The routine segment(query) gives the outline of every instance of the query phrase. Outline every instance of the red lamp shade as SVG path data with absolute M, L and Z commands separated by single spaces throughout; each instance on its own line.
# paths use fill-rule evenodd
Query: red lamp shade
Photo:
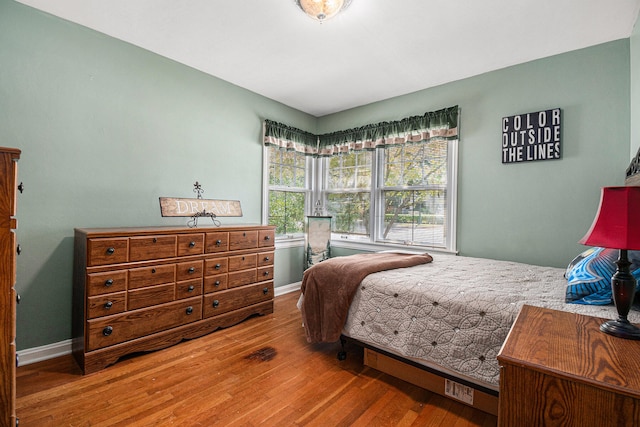
M 640 186 L 624 186 L 622 187 L 602 187 L 600 206 L 589 232 L 578 242 L 585 245 L 616 249 L 640 250 Z

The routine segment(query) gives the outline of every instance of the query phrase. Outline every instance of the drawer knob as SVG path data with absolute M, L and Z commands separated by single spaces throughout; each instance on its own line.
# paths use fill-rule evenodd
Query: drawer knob
M 152 268 L 151 273 L 154 274 L 156 273 L 156 269 L 154 268 Z
M 115 253 L 115 248 L 113 247 L 109 247 L 108 249 L 107 247 L 106 253 L 109 255 L 111 255 Z
M 263 287 L 263 294 L 266 295 L 269 293 L 269 288 L 265 287 L 264 289 Z
M 113 304 L 113 302 L 111 301 L 109 301 L 104 304 L 104 308 L 108 310 L 108 309 L 112 308 Z
M 218 279 L 214 284 L 215 287 L 219 287 L 220 286 L 220 282 Z
M 270 258 L 269 257 L 265 257 L 264 260 L 265 261 L 270 261 Z
M 21 183 L 17 186 L 17 190 L 18 189 L 20 193 L 23 193 L 24 189 L 24 185 L 23 182 L 19 182 Z
M 186 313 L 187 315 L 191 315 L 193 312 L 193 307 L 189 306 L 188 308 L 187 306 Z
M 195 268 L 194 267 L 190 267 L 188 270 L 189 275 L 190 274 L 193 274 L 195 272 Z
M 266 236 L 265 236 L 264 240 L 269 241 L 270 240 L 270 236 L 268 235 Z
M 20 294 L 17 294 L 16 297 L 16 303 L 19 304 L 21 300 L 21 298 Z
M 196 288 L 192 285 L 191 284 L 188 288 L 188 292 L 193 292 L 195 289 Z
M 114 329 L 110 326 L 108 326 L 104 328 L 102 332 L 104 336 L 108 336 L 112 334 L 113 330 Z
M 189 243 L 189 248 L 190 246 L 192 248 L 196 246 L 196 242 L 194 241 L 192 241 Z
M 105 286 L 108 287 L 112 286 L 114 282 L 113 279 L 109 279 L 105 281 Z
M 20 255 L 22 251 L 21 245 L 19 243 L 16 248 L 16 251 L 17 255 Z
M 154 237 L 152 240 L 153 243 L 157 243 L 157 238 Z
M 217 270 L 221 269 L 221 264 L 216 264 L 215 269 Z
M 214 300 L 212 305 L 215 309 L 216 308 L 219 306 L 219 302 L 218 300 Z
M 222 242 L 222 240 L 218 239 L 216 242 L 216 246 L 221 246 Z
M 268 271 L 264 271 L 263 275 L 265 276 L 269 276 L 270 272 Z

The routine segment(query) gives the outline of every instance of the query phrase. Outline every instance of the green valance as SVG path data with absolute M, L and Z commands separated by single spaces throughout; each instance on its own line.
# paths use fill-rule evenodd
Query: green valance
M 264 120 L 264 144 L 278 147 L 290 151 L 296 151 L 311 155 L 316 155 L 318 147 L 318 136 L 305 131 L 279 123 L 269 120 Z
M 456 106 L 432 112 L 428 112 L 423 115 L 410 117 L 395 121 L 367 125 L 360 127 L 316 136 L 298 129 L 266 120 L 264 143 L 291 150 L 295 150 L 314 156 L 330 156 L 351 151 L 372 150 L 381 147 L 414 143 L 424 143 L 434 140 L 449 140 L 458 138 L 458 107 Z

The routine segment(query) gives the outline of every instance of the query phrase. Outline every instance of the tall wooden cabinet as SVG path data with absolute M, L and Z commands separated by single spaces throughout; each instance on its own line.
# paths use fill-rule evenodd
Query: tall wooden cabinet
M 17 227 L 16 212 L 17 177 L 17 162 L 22 151 L 16 149 L 0 147 L 0 314 L 2 318 L 0 324 L 0 426 L 16 426 L 15 398 L 16 352 L 15 338 L 16 334 L 16 306 L 17 296 L 15 291 L 16 271 L 16 240 L 14 231 Z
M 238 323 L 252 315 L 273 313 L 274 226 L 241 226 L 211 228 L 161 227 L 94 229 L 75 229 L 75 242 L 73 316 L 73 353 L 85 373 L 95 372 L 115 362 L 121 357 L 130 353 L 155 350 Z

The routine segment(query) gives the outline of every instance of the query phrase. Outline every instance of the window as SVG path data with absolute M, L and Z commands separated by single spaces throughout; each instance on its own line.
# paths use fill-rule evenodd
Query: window
M 303 236 L 305 215 L 318 211 L 332 216 L 332 238 L 344 242 L 354 241 L 371 245 L 415 245 L 455 251 L 457 181 L 458 105 L 420 115 L 317 135 L 280 123 L 264 120 L 265 167 L 264 218 L 277 227 L 277 235 L 283 237 Z
M 307 157 L 302 153 L 295 151 L 287 151 L 274 146 L 266 146 L 264 150 L 268 175 L 267 179 L 268 185 L 265 209 L 267 213 L 268 224 L 276 226 L 276 236 L 283 237 L 291 237 L 302 236 L 304 230 L 305 208 L 308 190 Z
M 407 145 L 385 148 L 381 154 L 383 174 L 380 180 L 380 204 L 383 216 L 378 241 L 441 247 L 447 247 L 447 220 L 447 184 L 448 180 L 447 141 L 434 141 L 428 143 Z
M 333 156 L 327 159 L 328 163 L 326 185 L 326 204 L 327 210 L 333 217 L 333 232 L 367 236 L 369 232 L 372 170 L 372 153 L 368 151 L 359 151 Z
M 455 250 L 455 207 L 453 203 L 455 190 L 455 165 L 457 140 L 435 140 L 430 142 L 383 147 L 372 151 L 354 151 L 333 156 L 325 159 L 325 180 L 324 193 L 328 214 L 334 217 L 333 226 L 334 238 L 343 240 L 367 241 L 373 243 L 424 246 Z

